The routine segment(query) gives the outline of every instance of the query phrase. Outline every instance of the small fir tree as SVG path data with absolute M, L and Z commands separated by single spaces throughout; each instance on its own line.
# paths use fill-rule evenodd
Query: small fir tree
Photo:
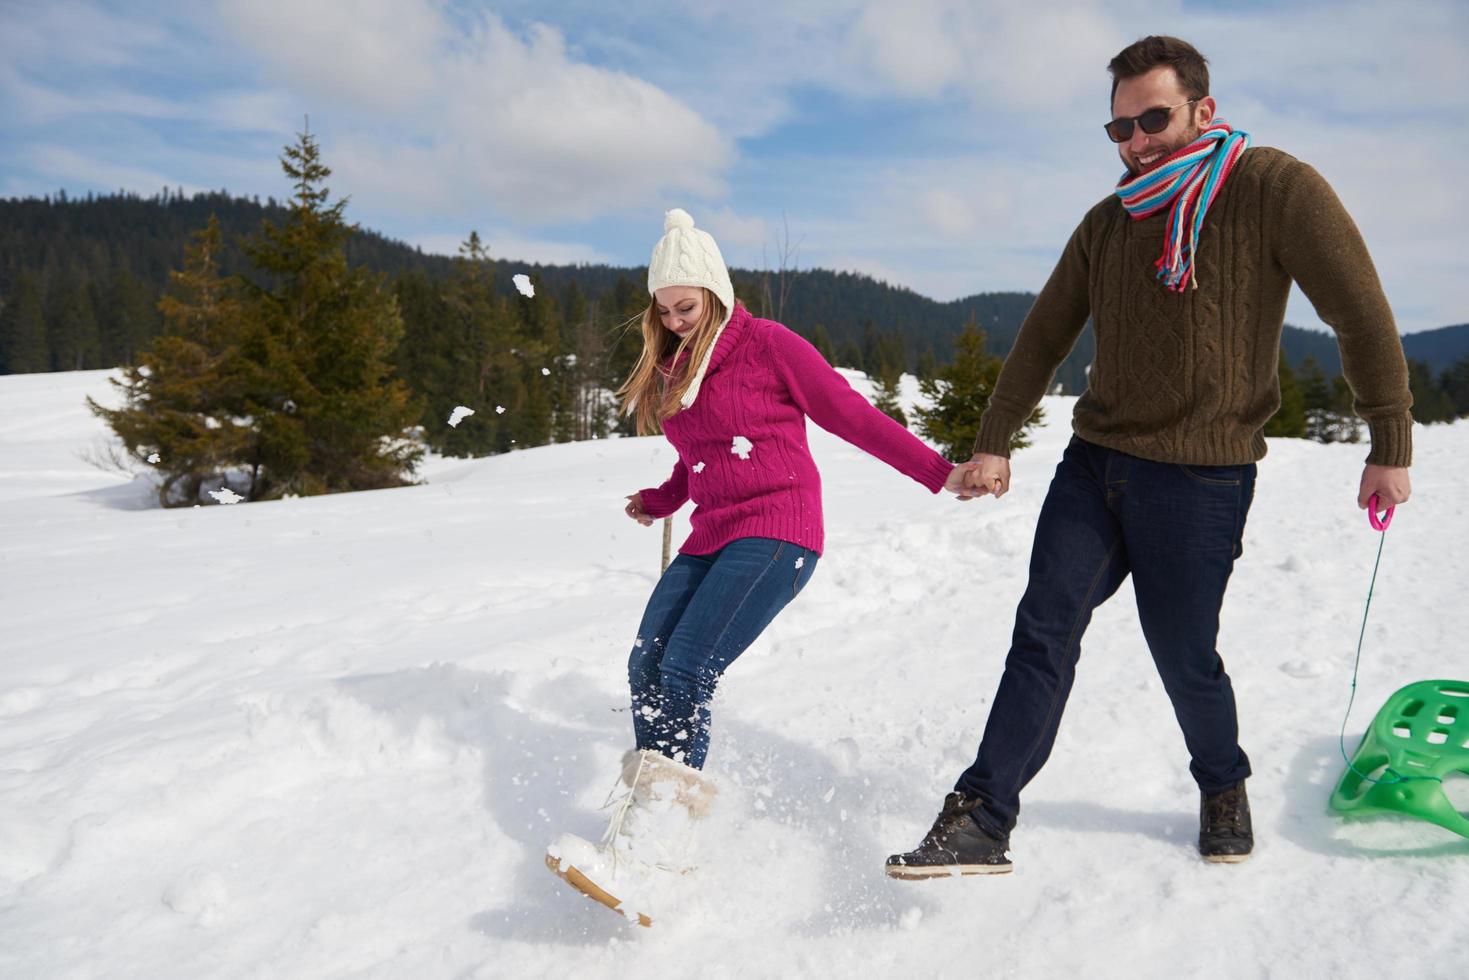
M 261 420 L 265 496 L 291 492 L 306 494 L 388 487 L 406 483 L 423 451 L 404 436 L 420 410 L 407 387 L 393 375 L 389 358 L 404 330 L 399 310 L 381 275 L 347 265 L 343 244 L 355 227 L 343 220 L 346 198 L 333 203 L 324 182 L 330 173 L 310 132 L 303 132 L 282 158 L 282 168 L 296 188 L 285 221 L 278 226 L 266 221 L 260 236 L 246 245 L 246 253 L 265 280 L 248 284 L 247 351 L 261 368 L 262 389 L 257 390 L 252 414 Z
M 237 345 L 241 323 L 239 304 L 230 283 L 220 275 L 221 231 L 213 216 L 186 251 L 183 269 L 170 273 L 171 287 L 158 304 L 166 329 L 113 384 L 122 396 L 123 408 L 107 410 L 88 398 L 89 409 L 110 425 L 131 457 L 161 474 L 158 496 L 163 506 L 187 506 L 206 501 L 203 490 L 223 486 L 233 471 L 246 467 L 255 455 L 258 434 L 253 419 L 247 416 L 248 393 L 255 371 L 241 356 Z M 247 497 L 253 495 L 253 477 L 245 488 Z
M 1305 400 L 1294 373 L 1282 353 L 1278 363 L 1278 373 L 1281 396 L 1280 407 L 1264 427 L 1264 435 L 1268 437 L 1305 437 L 1306 431 Z
M 987 407 L 1003 362 L 1000 358 L 985 352 L 985 334 L 972 317 L 955 341 L 956 355 L 952 364 L 938 370 L 933 379 L 920 381 L 920 389 L 929 406 L 915 409 L 918 432 L 937 446 L 949 459 L 964 460 L 970 458 L 982 415 Z M 1028 432 L 1044 418 L 1043 409 L 1038 407 L 1011 438 L 1010 447 L 1012 451 L 1029 445 Z

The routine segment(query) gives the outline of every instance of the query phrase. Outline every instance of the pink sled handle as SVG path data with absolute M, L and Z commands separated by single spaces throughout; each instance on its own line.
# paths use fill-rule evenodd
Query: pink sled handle
M 1375 531 L 1385 532 L 1391 524 L 1395 508 L 1390 505 L 1380 517 L 1378 516 L 1379 498 L 1377 494 L 1373 494 L 1369 499 L 1368 518 L 1371 526 Z

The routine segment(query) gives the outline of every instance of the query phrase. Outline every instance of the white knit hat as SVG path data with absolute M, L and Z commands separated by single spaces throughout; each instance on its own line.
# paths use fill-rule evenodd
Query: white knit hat
M 707 288 L 720 300 L 725 309 L 725 315 L 716 328 L 715 342 L 734 312 L 734 292 L 728 271 L 718 246 L 710 234 L 694 227 L 694 219 L 684 210 L 677 208 L 665 212 L 665 233 L 655 246 L 649 263 L 648 286 L 650 296 L 665 286 L 695 286 Z M 712 342 L 697 370 L 696 376 L 680 403 L 685 407 L 692 405 L 698 393 L 714 347 Z

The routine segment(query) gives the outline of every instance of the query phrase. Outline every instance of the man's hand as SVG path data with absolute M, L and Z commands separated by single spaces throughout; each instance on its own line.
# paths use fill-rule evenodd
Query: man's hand
M 651 526 L 655 520 L 644 511 L 640 493 L 636 493 L 627 497 L 628 503 L 624 509 L 628 516 L 643 526 Z
M 1008 458 L 989 454 L 979 453 L 973 456 L 964 474 L 964 485 L 958 492 L 961 499 L 972 499 L 989 494 L 999 498 L 1009 491 L 1010 483 L 1010 462 Z
M 1378 498 L 1379 512 L 1406 502 L 1412 494 L 1408 468 L 1383 466 L 1369 463 L 1364 468 L 1360 483 L 1357 502 L 1359 509 L 1367 509 L 1370 498 L 1375 494 Z

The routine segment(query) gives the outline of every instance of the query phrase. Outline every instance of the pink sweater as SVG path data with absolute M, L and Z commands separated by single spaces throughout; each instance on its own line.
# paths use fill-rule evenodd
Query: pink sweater
M 665 420 L 663 430 L 680 455 L 671 475 L 660 487 L 640 490 L 644 512 L 657 519 L 674 513 L 690 498 L 697 504 L 691 518 L 693 530 L 679 552 L 696 555 L 709 554 L 740 537 L 766 537 L 787 541 L 821 553 L 824 545 L 820 477 L 807 445 L 805 418 L 891 465 L 935 493 L 942 489 L 953 465 L 853 390 L 812 345 L 779 323 L 753 317 L 739 305 L 716 344 L 695 404 Z

